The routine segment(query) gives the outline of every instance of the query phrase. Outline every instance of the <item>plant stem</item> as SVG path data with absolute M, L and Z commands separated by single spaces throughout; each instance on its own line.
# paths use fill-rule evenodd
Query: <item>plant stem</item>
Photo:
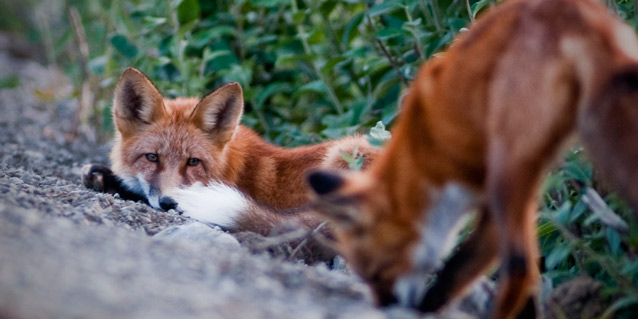
M 378 38 L 374 34 L 376 33 L 376 29 L 369 14 L 366 13 L 366 18 L 368 25 L 370 29 L 375 42 L 380 49 L 382 54 L 387 58 L 390 64 L 397 74 L 401 81 L 405 86 L 409 86 L 409 82 L 407 78 L 405 78 L 401 72 L 400 67 L 392 56 L 387 48 L 383 42 Z
M 411 27 L 411 31 L 409 32 L 413 35 L 415 42 L 415 46 L 420 59 L 423 63 L 425 59 L 424 51 L 425 52 L 420 41 L 420 36 L 418 32 L 417 26 L 413 24 L 413 19 L 409 10 L 409 6 L 405 5 L 404 8 L 407 17 Z
M 423 0 L 420 4 L 421 7 L 424 14 L 429 21 L 433 22 L 434 25 L 437 32 L 437 33 L 441 31 L 441 26 L 439 22 L 438 17 L 434 9 L 434 5 L 428 5 L 428 3 L 432 3 L 433 0 Z M 430 12 L 430 7 L 432 7 L 432 12 Z
M 184 48 L 185 46 L 180 35 L 179 28 L 180 28 L 179 21 L 177 15 L 177 10 L 172 10 L 171 7 L 170 0 L 167 0 L 166 3 L 169 11 L 170 23 L 174 30 L 174 39 L 176 47 L 177 52 L 177 59 L 173 60 L 177 65 L 177 69 L 178 69 L 183 80 L 181 81 L 182 85 L 182 94 L 188 94 L 187 80 L 188 78 L 188 71 L 184 65 Z

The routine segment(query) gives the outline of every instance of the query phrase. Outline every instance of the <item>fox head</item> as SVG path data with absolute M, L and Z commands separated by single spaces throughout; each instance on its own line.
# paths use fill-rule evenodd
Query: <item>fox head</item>
M 354 271 L 367 282 L 372 289 L 380 306 L 389 305 L 397 302 L 406 306 L 414 306 L 421 300 L 431 275 L 442 266 L 442 260 L 453 247 L 458 231 L 462 225 L 467 212 L 479 205 L 479 196 L 471 189 L 456 183 L 449 183 L 437 189 L 429 189 L 419 190 L 424 200 L 417 203 L 405 197 L 399 198 L 388 183 L 370 171 L 360 172 L 346 172 L 314 171 L 307 178 L 313 194 L 313 211 L 331 221 L 337 238 L 337 248 Z
M 397 276 L 409 271 L 409 247 L 406 243 L 415 242 L 418 236 L 416 232 L 405 226 L 402 221 L 392 217 L 391 201 L 383 190 L 384 185 L 374 182 L 369 175 L 357 172 L 343 173 L 323 171 L 315 171 L 308 176 L 308 180 L 314 194 L 313 207 L 315 211 L 332 222 L 337 240 L 338 249 L 353 270 L 369 284 L 374 292 L 380 305 L 388 305 L 397 301 L 393 289 Z
M 141 72 L 133 68 L 128 68 L 122 75 L 115 89 L 113 105 L 113 117 L 116 130 L 114 146 L 111 155 L 112 169 L 132 191 L 146 197 L 150 205 L 156 208 L 169 209 L 175 207 L 175 203 L 168 196 L 172 190 L 198 182 L 205 183 L 221 177 L 227 161 L 224 155 L 228 144 L 237 129 L 243 111 L 243 98 L 241 86 L 237 83 L 231 83 L 222 87 L 200 99 L 191 98 L 165 99 L 149 79 Z

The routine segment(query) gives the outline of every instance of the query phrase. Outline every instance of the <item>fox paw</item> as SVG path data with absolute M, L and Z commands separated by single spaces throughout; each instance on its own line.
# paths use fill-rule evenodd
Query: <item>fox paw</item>
M 112 176 L 113 172 L 107 167 L 102 165 L 92 164 L 87 164 L 82 167 L 82 181 L 84 186 L 90 189 L 101 192 L 105 192 L 105 180 L 108 176 Z

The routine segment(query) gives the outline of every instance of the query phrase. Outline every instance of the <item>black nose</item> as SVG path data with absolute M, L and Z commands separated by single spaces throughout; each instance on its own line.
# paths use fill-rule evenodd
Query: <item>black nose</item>
M 175 209 L 176 208 L 178 204 L 172 198 L 165 196 L 166 197 L 162 197 L 159 202 L 160 207 L 164 210 L 167 211 L 171 209 Z

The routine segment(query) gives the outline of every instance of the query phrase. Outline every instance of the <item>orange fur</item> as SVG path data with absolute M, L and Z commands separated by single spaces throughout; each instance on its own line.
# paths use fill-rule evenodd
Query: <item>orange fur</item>
M 638 149 L 635 144 L 638 136 L 638 44 L 633 30 L 608 13 L 605 7 L 591 0 L 512 0 L 498 7 L 481 19 L 444 54 L 433 58 L 422 67 L 405 101 L 390 143 L 367 172 L 345 175 L 317 172 L 310 176 L 310 184 L 317 190 L 315 206 L 318 212 L 333 220 L 340 250 L 355 271 L 371 285 L 381 304 L 393 303 L 397 279 L 414 270 L 413 254 L 419 243 L 423 221 L 437 201 L 433 194 L 450 183 L 460 183 L 480 196 L 479 222 L 472 236 L 447 263 L 439 275 L 439 280 L 416 307 L 423 311 L 436 311 L 450 299 L 462 293 L 472 281 L 497 260 L 501 260 L 502 274 L 494 318 L 511 318 L 527 305 L 536 288 L 538 275 L 535 263 L 538 253 L 535 230 L 538 190 L 543 174 L 573 133 L 578 132 L 596 164 L 625 197 L 638 209 L 638 188 L 633 185 L 637 176 Z
M 113 114 L 116 127 L 115 143 L 111 152 L 112 168 L 115 174 L 124 180 L 142 178 L 159 199 L 168 194 L 172 189 L 179 188 L 198 182 L 205 184 L 217 180 L 236 187 L 260 204 L 276 209 L 288 209 L 297 207 L 307 202 L 304 177 L 307 170 L 317 167 L 347 168 L 346 161 L 329 155 L 337 150 L 351 152 L 357 147 L 367 162 L 378 152 L 362 137 L 351 137 L 316 145 L 288 149 L 269 144 L 251 130 L 239 124 L 243 107 L 242 88 L 236 83 L 228 84 L 201 99 L 189 98 L 164 99 L 146 76 L 134 69 L 130 68 L 123 73 L 115 91 Z M 150 161 L 146 154 L 157 155 L 157 161 Z M 197 165 L 188 165 L 190 159 L 197 159 Z

